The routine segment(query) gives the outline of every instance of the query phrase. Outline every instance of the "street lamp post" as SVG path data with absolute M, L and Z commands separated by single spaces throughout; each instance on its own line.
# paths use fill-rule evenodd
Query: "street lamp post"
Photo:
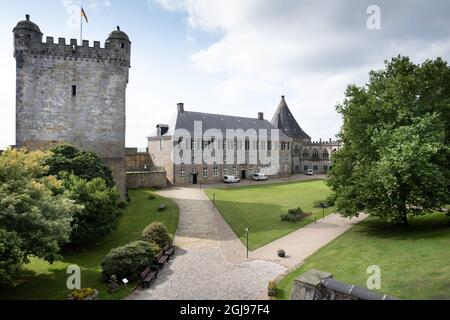
M 247 228 L 245 229 L 247 241 L 247 259 L 249 259 L 249 229 Z

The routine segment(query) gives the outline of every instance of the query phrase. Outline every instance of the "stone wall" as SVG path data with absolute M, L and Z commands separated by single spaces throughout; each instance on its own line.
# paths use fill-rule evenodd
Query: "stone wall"
M 154 167 L 153 162 L 148 152 L 138 152 L 138 150 L 137 149 L 127 148 L 126 151 L 126 171 L 129 172 L 143 171 L 147 171 Z
M 165 171 L 146 171 L 144 172 L 127 172 L 127 188 L 130 189 L 155 188 L 167 188 L 167 177 Z
M 317 270 L 311 270 L 296 279 L 295 280 L 291 295 L 290 300 L 398 300 L 395 298 L 387 295 L 383 295 L 354 285 L 348 285 L 333 279 L 333 274 Z

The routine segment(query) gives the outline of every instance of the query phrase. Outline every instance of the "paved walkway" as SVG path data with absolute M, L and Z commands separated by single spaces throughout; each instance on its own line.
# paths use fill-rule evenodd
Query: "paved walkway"
M 176 202 L 180 208 L 180 221 L 174 241 L 177 248 L 175 257 L 159 274 L 158 278 L 148 290 L 137 289 L 128 299 L 137 300 L 164 300 L 168 299 L 177 300 L 251 300 L 265 297 L 268 283 L 291 268 L 300 264 L 310 255 L 349 229 L 364 217 L 352 220 L 344 219 L 336 215 L 330 215 L 324 220 L 305 227 L 289 235 L 251 253 L 248 261 L 246 257 L 246 249 L 217 210 L 213 211 L 212 204 L 202 190 L 193 188 L 176 188 L 160 191 L 159 195 L 169 198 Z M 277 258 L 277 250 L 281 248 L 285 249 L 288 257 L 284 259 Z
M 250 300 L 257 299 L 266 289 L 269 282 L 287 269 L 275 262 L 253 260 L 249 261 L 245 258 L 246 250 L 217 211 L 213 212 L 211 203 L 202 190 L 194 189 L 172 189 L 159 192 L 160 195 L 174 200 L 180 206 L 180 221 L 175 238 L 176 254 L 170 263 L 159 273 L 158 278 L 151 286 L 149 290 L 137 290 L 127 299 L 136 300 L 223 300 Z
M 336 214 L 331 214 L 316 223 L 308 225 L 286 236 L 252 252 L 250 258 L 271 261 L 278 263 L 288 268 L 293 268 L 303 263 L 305 259 L 344 233 L 368 216 L 362 215 L 358 218 L 350 220 L 342 217 Z M 278 249 L 285 249 L 287 256 L 282 259 L 277 256 Z

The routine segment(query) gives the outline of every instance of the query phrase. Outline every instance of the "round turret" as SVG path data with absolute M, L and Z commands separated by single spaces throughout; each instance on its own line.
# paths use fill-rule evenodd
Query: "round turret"
M 129 37 L 128 36 L 125 32 L 121 31 L 119 25 L 116 30 L 111 33 L 108 38 L 107 41 L 111 40 L 126 41 L 126 42 L 130 43 Z
M 13 30 L 14 36 L 15 45 L 16 49 L 22 49 L 26 48 L 35 43 L 41 43 L 42 41 L 43 34 L 38 26 L 30 20 L 30 17 L 27 13 L 26 20 L 20 21 Z
M 120 30 L 119 25 L 116 30 L 111 33 L 105 43 L 105 48 L 111 51 L 116 58 L 130 60 L 131 44 L 130 39 L 126 33 Z

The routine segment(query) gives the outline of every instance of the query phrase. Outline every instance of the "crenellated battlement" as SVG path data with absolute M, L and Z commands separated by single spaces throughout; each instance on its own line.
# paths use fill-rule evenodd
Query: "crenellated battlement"
M 321 141 L 323 140 L 317 141 L 311 141 L 311 145 L 318 146 L 325 146 L 323 147 L 330 146 L 337 146 L 341 144 L 341 142 L 339 141 L 334 141 L 331 139 L 327 141 Z
M 47 36 L 43 42 L 43 35 L 38 26 L 29 20 L 28 14 L 26 20 L 19 22 L 14 29 L 14 41 L 15 47 L 14 56 L 25 55 L 31 55 L 35 57 L 54 59 L 73 60 L 90 60 L 100 62 L 104 62 L 126 64 L 129 66 L 130 60 L 131 43 L 127 35 L 117 27 L 117 31 L 112 31 L 102 48 L 100 41 L 94 41 L 90 47 L 90 40 L 83 40 L 81 44 L 77 39 L 68 39 L 60 37 L 56 41 L 54 37 Z

